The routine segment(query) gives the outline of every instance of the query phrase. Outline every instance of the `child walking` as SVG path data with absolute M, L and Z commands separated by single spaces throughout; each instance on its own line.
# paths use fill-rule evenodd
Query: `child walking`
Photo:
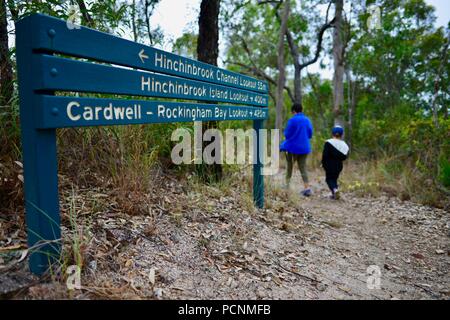
M 338 186 L 338 179 L 341 172 L 343 168 L 343 161 L 348 157 L 349 148 L 347 144 L 342 140 L 344 132 L 343 128 L 339 126 L 335 126 L 332 130 L 332 138 L 326 141 L 324 147 L 322 157 L 322 165 L 325 171 L 326 175 L 326 182 L 328 186 L 332 193 L 331 198 L 337 200 L 340 198 Z

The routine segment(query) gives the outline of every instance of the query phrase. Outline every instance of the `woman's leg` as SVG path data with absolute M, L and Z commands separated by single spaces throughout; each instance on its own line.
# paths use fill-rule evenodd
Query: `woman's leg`
M 299 169 L 301 173 L 302 178 L 304 183 L 305 189 L 309 189 L 309 179 L 307 169 L 307 154 L 303 155 L 297 155 L 297 161 Z

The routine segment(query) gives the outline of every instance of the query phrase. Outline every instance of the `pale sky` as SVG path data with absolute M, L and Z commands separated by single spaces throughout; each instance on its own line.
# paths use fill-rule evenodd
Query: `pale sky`
M 153 15 L 151 18 L 151 22 L 152 26 L 160 25 L 164 33 L 165 39 L 164 49 L 169 50 L 171 47 L 171 42 L 182 36 L 185 30 L 198 30 L 198 17 L 200 9 L 200 0 L 162 0 L 157 6 Z
M 450 4 L 449 0 L 426 0 L 426 2 L 434 6 L 436 10 L 435 13 L 437 17 L 436 25 L 439 26 L 446 26 L 448 23 L 450 19 Z
M 201 0 L 162 0 L 160 4 L 157 5 L 154 16 L 152 16 L 152 24 L 160 25 L 168 38 L 176 39 L 182 35 L 184 30 L 191 29 L 193 27 L 197 28 L 197 22 L 200 4 Z M 450 19 L 450 0 L 426 0 L 426 2 L 432 5 L 436 8 L 437 26 L 445 26 Z

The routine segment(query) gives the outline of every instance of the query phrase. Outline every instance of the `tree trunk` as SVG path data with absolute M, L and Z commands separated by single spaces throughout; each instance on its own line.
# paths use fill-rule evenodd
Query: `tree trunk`
M 95 25 L 94 21 L 90 15 L 86 6 L 84 2 L 84 0 L 77 0 L 77 3 L 79 7 L 80 11 L 82 15 L 82 24 L 83 24 L 94 29 Z
M 333 25 L 334 19 L 331 21 L 329 23 L 327 17 L 325 23 L 319 30 L 317 38 L 318 40 L 316 50 L 314 57 L 310 60 L 300 64 L 300 56 L 299 49 L 294 40 L 289 29 L 287 27 L 286 34 L 292 58 L 294 62 L 294 96 L 293 103 L 302 103 L 302 84 L 301 73 L 303 69 L 310 65 L 315 63 L 318 59 L 320 55 L 322 48 L 322 44 L 324 32 Z M 279 15 L 276 16 L 279 18 Z
M 7 19 L 6 0 L 0 0 L 0 105 L 3 106 L 7 105 L 10 103 L 13 96 L 13 74 L 11 61 L 9 55 L 8 40 Z
M 348 128 L 346 136 L 346 140 L 350 148 L 352 148 L 353 134 L 353 127 L 354 123 L 353 122 L 356 104 L 356 85 L 351 79 L 350 70 L 346 68 L 346 75 L 348 90 Z
M 132 4 L 131 13 L 131 14 L 133 37 L 134 42 L 138 42 L 137 28 L 136 23 L 136 2 L 137 1 L 133 0 L 131 6 Z
M 295 63 L 294 66 L 294 103 L 301 104 L 302 102 L 302 92 L 301 73 L 300 63 Z
M 310 65 L 315 63 L 318 59 L 320 55 L 322 48 L 322 43 L 324 32 L 329 28 L 333 26 L 334 19 L 328 23 L 328 9 L 327 11 L 327 17 L 324 25 L 320 29 L 318 33 L 318 41 L 314 57 L 310 60 L 304 63 L 300 63 L 300 56 L 299 49 L 293 38 L 291 32 L 286 25 L 286 35 L 288 42 L 290 50 L 291 55 L 294 62 L 294 96 L 286 85 L 284 87 L 287 91 L 290 98 L 293 103 L 302 103 L 302 84 L 301 73 L 303 69 Z M 279 22 L 282 23 L 282 19 L 279 14 L 275 8 L 275 14 Z M 330 1 L 329 6 L 332 5 Z M 276 9 L 275 3 L 273 4 Z
M 216 66 L 217 66 L 218 52 L 219 30 L 218 22 L 220 6 L 220 0 L 202 0 L 201 3 L 199 19 L 199 32 L 197 46 L 197 60 Z M 219 181 L 222 177 L 222 173 L 223 173 L 221 164 L 216 163 L 211 165 L 204 164 L 197 166 L 197 171 L 202 179 L 206 182 L 210 182 Z M 203 124 L 203 132 L 209 129 L 217 128 L 217 121 L 209 121 Z M 202 144 L 204 149 L 210 142 Z
M 153 37 L 151 32 L 150 19 L 149 6 L 152 5 L 151 2 L 152 1 L 146 0 L 144 6 L 144 10 L 146 18 L 146 23 L 148 35 L 149 37 L 150 45 L 153 45 Z
M 334 66 L 333 89 L 333 107 L 334 121 L 335 125 L 343 126 L 344 124 L 343 116 L 344 94 L 343 78 L 344 74 L 344 56 L 343 21 L 342 12 L 343 14 L 343 0 L 335 0 L 335 27 L 333 37 L 333 56 Z
M 286 77 L 285 72 L 284 49 L 284 39 L 287 29 L 287 23 L 289 15 L 290 5 L 289 0 L 286 0 L 284 4 L 283 14 L 281 20 L 281 24 L 279 36 L 278 47 L 278 55 L 277 64 L 279 72 L 278 80 L 277 84 L 276 101 L 276 112 L 275 129 L 281 129 L 283 120 L 284 112 L 283 93 Z
M 293 102 L 298 104 L 302 103 L 302 97 L 301 76 L 301 72 L 302 70 L 299 59 L 300 57 L 298 47 L 295 43 L 295 42 L 289 30 L 286 30 L 286 34 L 292 58 L 294 62 L 294 98 Z
M 434 92 L 432 102 L 433 121 L 434 123 L 436 128 L 440 127 L 439 126 L 438 112 L 437 105 L 437 100 L 439 95 L 440 85 L 443 69 L 447 61 L 448 50 L 450 41 L 447 37 L 447 41 L 444 46 L 443 49 L 441 56 L 440 62 L 434 81 Z M 444 109 L 448 109 L 448 107 L 444 105 Z
M 444 105 L 443 112 L 443 116 L 446 121 L 448 118 L 448 107 Z
M 323 129 L 328 127 L 328 122 L 325 116 L 325 109 L 321 101 L 320 91 L 316 84 L 315 85 L 315 80 L 308 71 L 307 74 L 312 90 L 312 92 L 317 102 L 317 104 L 320 120 L 321 118 L 321 124 L 320 129 Z
M 8 4 L 9 10 L 11 14 L 12 19 L 14 22 L 14 23 L 18 21 L 19 19 L 19 12 L 15 4 L 14 0 L 8 0 Z M 2 0 L 0 0 L 0 1 L 4 1 Z

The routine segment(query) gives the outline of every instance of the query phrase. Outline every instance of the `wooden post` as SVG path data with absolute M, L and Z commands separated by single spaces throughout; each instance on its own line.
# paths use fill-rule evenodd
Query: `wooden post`
M 46 272 L 52 264 L 59 261 L 61 249 L 61 237 L 58 190 L 56 139 L 56 129 L 37 129 L 36 124 L 38 117 L 38 107 L 37 100 L 38 96 L 34 91 L 34 71 L 35 65 L 32 61 L 31 37 L 37 31 L 32 29 L 32 19 L 23 19 L 16 24 L 16 41 L 18 68 L 20 111 L 22 146 L 23 153 L 25 206 L 29 253 L 29 265 L 32 273 L 40 275 Z M 48 36 L 51 37 L 53 33 L 48 29 Z
M 264 141 L 262 133 L 260 130 L 263 129 L 264 124 L 264 120 L 253 120 L 253 127 L 256 132 L 256 138 L 254 142 L 253 156 L 255 157 L 256 161 L 253 166 L 253 194 L 255 206 L 258 208 L 264 208 L 264 181 L 262 173 L 263 165 L 263 160 L 262 158 L 263 154 L 261 151 Z

